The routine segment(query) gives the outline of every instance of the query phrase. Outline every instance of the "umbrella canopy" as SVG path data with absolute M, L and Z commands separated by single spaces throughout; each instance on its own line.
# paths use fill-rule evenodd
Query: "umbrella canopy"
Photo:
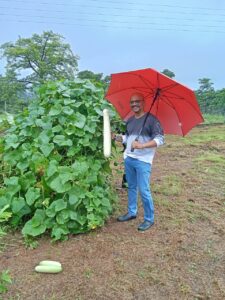
M 112 74 L 111 77 L 111 82 L 105 97 L 108 101 L 112 103 L 118 112 L 122 119 L 126 120 L 133 115 L 130 106 L 130 101 L 131 95 L 137 92 L 143 94 L 145 101 L 144 112 L 150 112 L 158 118 L 166 134 L 175 134 L 184 136 L 195 126 L 204 121 L 195 95 L 193 91 L 187 87 L 160 73 L 153 69 L 148 68 L 134 71 Z

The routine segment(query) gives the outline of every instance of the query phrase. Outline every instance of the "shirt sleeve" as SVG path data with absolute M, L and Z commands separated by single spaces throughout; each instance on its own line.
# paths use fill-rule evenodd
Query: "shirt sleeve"
M 164 144 L 164 133 L 161 125 L 158 119 L 154 117 L 152 127 L 152 137 L 155 142 L 156 142 L 157 146 L 158 147 Z
M 122 135 L 122 143 L 126 145 L 127 141 L 127 135 Z

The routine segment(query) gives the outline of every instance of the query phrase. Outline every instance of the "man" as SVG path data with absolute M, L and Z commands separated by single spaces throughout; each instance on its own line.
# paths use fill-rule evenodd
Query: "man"
M 126 134 L 123 142 L 126 142 L 126 149 L 124 153 L 126 178 L 128 185 L 128 210 L 126 214 L 118 217 L 117 220 L 123 222 L 136 218 L 137 214 L 137 193 L 139 189 L 144 211 L 144 221 L 138 226 L 138 230 L 144 231 L 150 228 L 154 223 L 154 206 L 150 188 L 150 180 L 151 168 L 156 148 L 164 143 L 164 137 L 162 128 L 157 118 L 151 114 L 144 112 L 144 99 L 143 95 L 139 93 L 136 93 L 131 96 L 130 103 L 131 108 L 135 115 L 128 119 L 126 126 Z M 138 140 L 134 140 L 138 138 Z

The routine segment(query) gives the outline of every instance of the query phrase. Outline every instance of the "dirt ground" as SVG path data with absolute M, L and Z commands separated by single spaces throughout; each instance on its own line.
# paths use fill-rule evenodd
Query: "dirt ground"
M 0 270 L 9 269 L 13 281 L 7 293 L 0 295 L 0 299 L 44 300 L 108 300 L 113 299 L 128 300 L 200 299 L 207 299 L 220 300 L 225 299 L 225 125 L 210 127 L 205 126 L 196 128 L 185 138 L 170 136 L 166 136 L 166 145 L 158 149 L 153 165 L 152 180 L 152 189 L 155 205 L 155 224 L 151 229 L 143 233 L 137 231 L 138 224 L 142 221 L 143 213 L 140 201 L 138 218 L 128 222 L 120 223 L 115 220 L 117 216 L 126 211 L 127 191 L 121 188 L 121 174 L 113 175 L 116 190 L 119 195 L 119 201 L 117 209 L 103 227 L 86 234 L 71 236 L 68 241 L 57 243 L 51 243 L 50 239 L 45 237 L 38 240 L 39 244 L 36 249 L 27 249 L 20 234 L 8 234 L 5 240 L 5 246 L 0 255 Z M 35 273 L 34 268 L 40 261 L 47 259 L 61 261 L 63 268 L 63 272 L 58 274 L 43 274 Z

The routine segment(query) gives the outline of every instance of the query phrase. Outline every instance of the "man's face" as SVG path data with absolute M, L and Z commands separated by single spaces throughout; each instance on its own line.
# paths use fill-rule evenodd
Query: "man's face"
M 130 104 L 131 108 L 134 113 L 139 113 L 143 111 L 144 109 L 144 101 L 142 97 L 138 95 L 134 95 L 131 97 Z

